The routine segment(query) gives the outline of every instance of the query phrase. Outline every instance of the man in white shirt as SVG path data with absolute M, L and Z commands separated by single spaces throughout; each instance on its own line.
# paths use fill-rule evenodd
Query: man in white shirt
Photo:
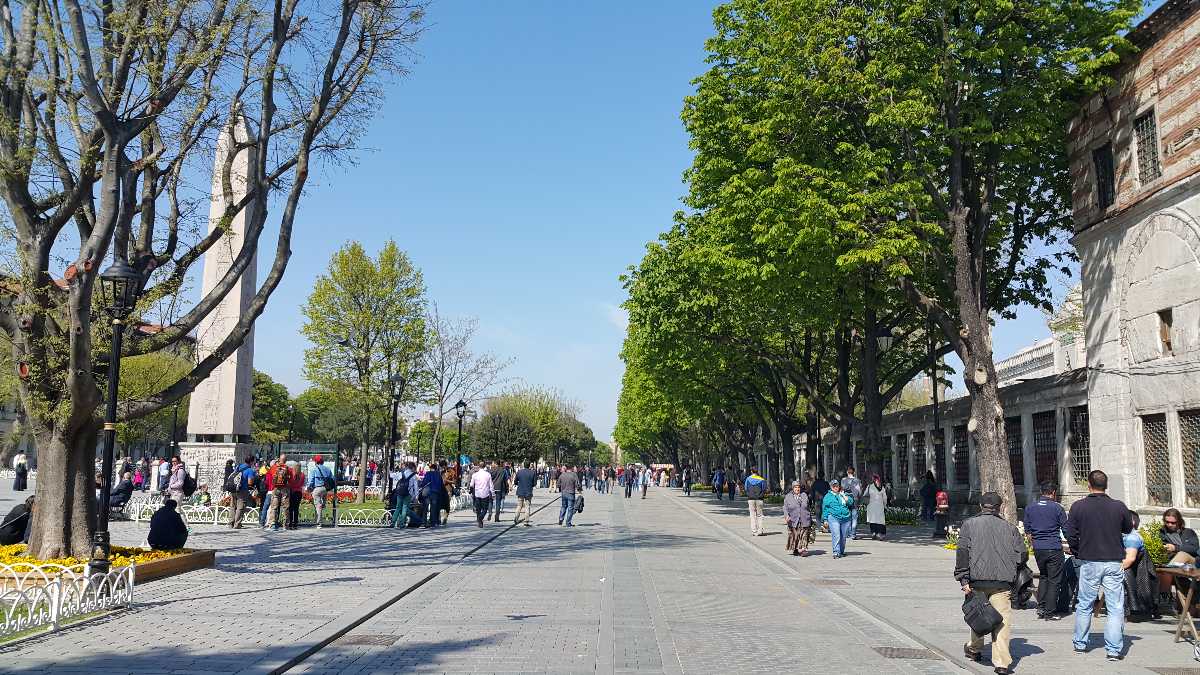
M 477 526 L 482 528 L 485 516 L 492 501 L 494 490 L 493 480 L 491 474 L 483 465 L 471 477 L 470 487 L 473 498 L 474 509 L 477 517 Z

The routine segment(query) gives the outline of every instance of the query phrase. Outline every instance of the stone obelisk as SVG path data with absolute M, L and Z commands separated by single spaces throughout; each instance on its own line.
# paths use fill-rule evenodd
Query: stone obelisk
M 187 424 L 188 442 L 180 444 L 182 458 L 192 472 L 199 468 L 198 483 L 207 482 L 214 493 L 219 491 L 226 459 L 241 460 L 250 443 L 253 376 L 253 330 L 242 345 L 197 386 L 191 396 Z M 256 291 L 256 255 L 226 296 L 199 324 L 196 337 L 197 359 L 203 359 L 213 352 L 242 318 Z M 225 276 L 242 247 L 247 227 L 247 214 L 253 210 L 248 206 L 231 219 L 228 232 L 204 255 L 201 297 L 205 297 Z M 234 146 L 234 138 L 245 139 L 247 134 L 244 124 L 240 119 L 224 128 L 218 139 L 214 165 L 208 231 L 212 232 L 219 227 L 227 204 L 222 185 L 222 173 Z M 254 149 L 244 149 L 234 156 L 230 172 L 233 203 L 239 201 L 246 195 L 247 178 L 253 158 Z

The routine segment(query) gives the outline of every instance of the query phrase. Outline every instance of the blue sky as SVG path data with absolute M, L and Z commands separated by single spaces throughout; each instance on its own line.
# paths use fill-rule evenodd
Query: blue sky
M 557 389 L 583 406 L 582 417 L 601 439 L 610 439 L 622 368 L 618 355 L 624 332 L 618 307 L 623 298 L 618 276 L 641 257 L 644 244 L 668 227 L 684 190 L 680 177 L 691 158 L 678 116 L 691 79 L 703 70 L 703 41 L 711 31 L 711 4 L 694 0 L 667 2 L 476 2 L 437 0 L 430 8 L 428 30 L 417 46 L 420 56 L 410 76 L 391 87 L 363 145 L 372 148 L 354 167 L 333 169 L 320 176 L 326 184 L 310 191 L 301 205 L 288 272 L 256 328 L 256 366 L 299 393 L 306 385 L 300 372 L 304 347 L 299 308 L 332 252 L 349 239 L 361 240 L 370 251 L 393 237 L 424 272 L 430 295 L 446 313 L 479 317 L 478 348 L 516 359 L 509 375 Z
M 559 390 L 582 405 L 582 418 L 602 440 L 611 438 L 622 367 L 618 354 L 624 335 L 619 274 L 640 258 L 646 242 L 668 227 L 685 189 L 680 179 L 691 158 L 678 115 L 693 78 L 704 70 L 703 41 L 710 35 L 712 2 L 693 0 L 642 2 L 477 2 L 438 0 L 430 7 L 428 30 L 417 46 L 420 57 L 409 77 L 392 85 L 362 145 L 374 149 L 359 156 L 357 165 L 325 171 L 300 208 L 289 271 L 256 327 L 256 366 L 299 393 L 304 387 L 300 307 L 334 250 L 354 238 L 373 251 L 393 237 L 424 272 L 430 295 L 446 313 L 477 316 L 481 323 L 476 348 L 516 359 L 508 375 Z M 1017 320 L 998 325 L 993 338 L 998 359 L 1048 334 L 1041 313 L 1025 308 Z

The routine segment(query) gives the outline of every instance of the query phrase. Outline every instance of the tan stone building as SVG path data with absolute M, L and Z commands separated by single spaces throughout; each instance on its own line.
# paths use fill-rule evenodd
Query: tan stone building
M 1113 87 L 1087 100 L 1069 129 L 1075 244 L 1081 257 L 1092 465 L 1110 473 L 1113 493 L 1134 507 L 1155 508 L 1167 505 L 1200 509 L 1200 0 L 1169 0 L 1129 34 L 1139 51 L 1120 64 Z

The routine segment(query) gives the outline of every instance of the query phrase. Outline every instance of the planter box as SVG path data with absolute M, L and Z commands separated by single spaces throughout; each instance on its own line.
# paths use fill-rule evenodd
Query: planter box
M 186 554 L 165 559 L 136 564 L 134 568 L 134 580 L 137 585 L 150 581 L 205 568 L 213 567 L 215 563 L 215 550 L 203 549 Z

